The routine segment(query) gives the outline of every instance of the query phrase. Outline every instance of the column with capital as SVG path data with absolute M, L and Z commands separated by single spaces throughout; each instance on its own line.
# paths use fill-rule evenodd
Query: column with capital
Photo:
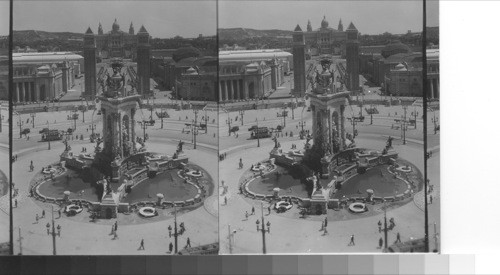
M 20 82 L 19 84 L 20 88 L 20 93 L 22 96 L 22 102 L 26 102 L 26 98 L 24 88 L 24 82 Z
M 226 101 L 229 100 L 228 85 L 227 81 L 229 80 L 225 80 L 224 83 L 224 87 L 225 99 Z
M 116 118 L 118 122 L 118 133 L 119 143 L 118 141 L 119 150 L 118 152 L 122 158 L 124 156 L 123 147 L 123 143 L 122 126 L 122 115 L 119 111 L 117 114 L 117 118 Z
M 19 83 L 14 83 L 14 84 L 16 88 L 16 102 L 20 102 L 20 94 Z
M 433 81 L 432 79 L 428 79 L 431 81 L 428 82 L 430 87 L 430 97 L 427 98 L 434 98 L 434 91 L 433 87 L 434 89 Z
M 218 89 L 219 101 L 222 101 L 223 100 L 222 96 L 222 92 L 221 81 L 218 81 Z
M 237 80 L 232 80 L 232 84 L 234 96 L 234 99 L 238 100 L 240 99 L 239 95 L 238 90 Z
M 31 94 L 30 84 L 29 82 L 25 82 L 25 86 L 28 99 L 28 102 L 32 102 L 33 100 Z
M 328 142 L 330 151 L 333 153 L 332 130 L 332 122 L 331 118 L 332 118 L 331 110 L 332 109 L 328 108 L 326 113 L 328 117 L 327 122 L 328 120 L 328 138 L 329 136 Z
M 228 84 L 228 88 L 230 88 L 230 99 L 233 100 L 235 99 L 234 94 L 233 81 L 234 80 L 230 79 L 228 81 L 229 86 Z
M 342 150 L 344 148 L 345 148 L 346 133 L 345 132 L 345 115 L 344 113 L 345 109 L 345 105 L 340 105 L 340 141 Z M 354 133 L 353 134 L 354 136 Z
M 37 100 L 38 102 L 41 101 L 40 94 L 39 86 L 35 78 L 35 81 L 33 83 L 35 91 L 36 102 Z
M 244 94 L 245 99 L 249 99 L 249 95 L 248 86 L 245 80 L 245 79 L 244 77 L 242 81 Z

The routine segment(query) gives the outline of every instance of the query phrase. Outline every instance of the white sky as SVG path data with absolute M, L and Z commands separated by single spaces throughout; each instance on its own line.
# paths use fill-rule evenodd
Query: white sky
M 10 19 L 9 15 L 9 11 L 10 5 L 9 1 L 4 0 L 0 0 L 0 35 L 8 35 L 9 33 L 9 19 Z
M 84 33 L 89 26 L 96 33 L 100 21 L 105 32 L 110 31 L 115 18 L 117 18 L 121 30 L 128 32 L 129 26 L 132 20 L 136 33 L 143 24 L 152 37 L 167 38 L 179 35 L 185 37 L 196 37 L 200 34 L 207 35 L 216 35 L 216 2 L 211 0 L 193 1 L 41 1 L 27 1 L 15 0 L 13 16 L 14 20 L 14 30 L 37 30 L 59 32 L 66 31 Z

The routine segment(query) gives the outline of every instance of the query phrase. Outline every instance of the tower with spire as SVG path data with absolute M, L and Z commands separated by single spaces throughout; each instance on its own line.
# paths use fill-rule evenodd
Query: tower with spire
M 312 28 L 310 20 L 308 20 L 307 27 L 307 32 L 311 32 L 312 30 Z
M 132 21 L 129 28 L 129 33 L 130 35 L 134 35 L 135 33 Z
M 294 82 L 293 95 L 297 97 L 301 97 L 305 95 L 306 89 L 305 61 L 305 38 L 304 33 L 298 24 L 294 30 L 293 35 L 293 58 L 294 78 Z
M 341 18 L 339 21 L 338 27 L 338 31 L 343 31 L 343 27 L 342 20 Z
M 137 34 L 137 65 L 138 82 L 137 84 L 139 94 L 146 94 L 150 92 L 150 51 L 149 34 L 143 25 Z
M 359 91 L 359 45 L 358 34 L 359 34 L 357 29 L 352 22 L 351 22 L 346 31 L 346 64 L 347 78 L 348 76 L 347 83 L 347 88 L 351 91 Z
M 84 35 L 84 47 L 83 51 L 84 61 L 84 77 L 85 89 L 83 93 L 83 96 L 88 99 L 93 99 L 96 94 L 96 45 L 95 36 L 90 27 L 89 26 Z
M 98 35 L 103 35 L 103 32 L 102 25 L 99 21 L 98 31 Z

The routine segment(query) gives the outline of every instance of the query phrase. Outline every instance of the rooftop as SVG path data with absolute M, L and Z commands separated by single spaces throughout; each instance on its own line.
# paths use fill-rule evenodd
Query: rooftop
M 13 64 L 26 64 L 47 63 L 53 62 L 72 61 L 78 61 L 83 59 L 83 57 L 72 52 L 29 52 L 25 53 L 12 53 L 13 60 Z
M 274 58 L 288 58 L 292 56 L 292 54 L 278 49 L 265 49 L 261 50 L 253 50 L 231 51 L 219 51 L 219 59 L 221 62 L 234 61 L 255 61 L 270 60 Z

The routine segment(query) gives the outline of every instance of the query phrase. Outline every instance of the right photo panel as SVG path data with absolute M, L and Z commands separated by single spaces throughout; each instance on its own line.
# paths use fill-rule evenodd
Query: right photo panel
M 221 254 L 240 254 L 432 252 L 440 252 L 439 137 L 439 1 L 428 1 L 425 29 L 423 19 L 423 3 L 419 1 L 291 1 L 218 1 L 219 80 L 219 237 Z

